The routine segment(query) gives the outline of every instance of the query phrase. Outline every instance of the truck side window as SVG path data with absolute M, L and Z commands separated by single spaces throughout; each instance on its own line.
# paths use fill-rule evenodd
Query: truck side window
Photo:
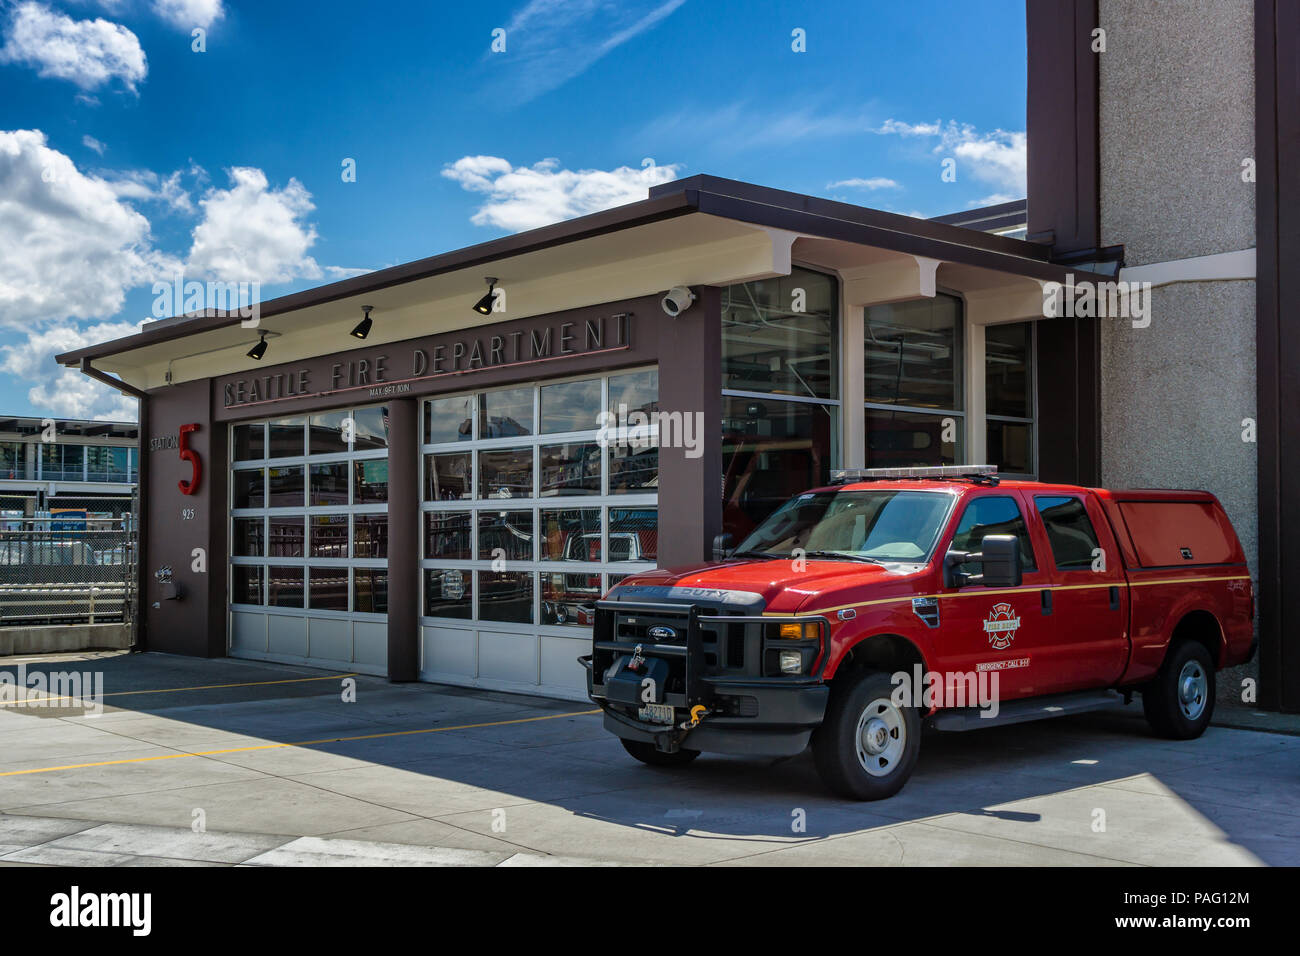
M 1098 539 L 1082 500 L 1073 496 L 1034 496 L 1035 505 L 1044 523 L 1057 570 L 1091 570 L 1095 552 L 1099 549 Z
M 1034 554 L 1026 524 L 1018 504 L 1014 498 L 1002 496 L 984 496 L 973 499 L 966 507 L 954 536 L 951 548 L 958 551 L 979 552 L 983 538 L 987 535 L 1016 535 L 1020 541 L 1020 548 L 1023 571 L 1030 572 L 1037 570 Z M 964 569 L 973 573 L 980 573 L 975 564 L 970 564 Z

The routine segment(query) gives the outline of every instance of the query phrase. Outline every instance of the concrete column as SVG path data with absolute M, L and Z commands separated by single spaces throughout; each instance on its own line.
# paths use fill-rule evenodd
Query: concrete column
M 678 412 L 695 428 L 698 421 L 704 429 L 695 452 L 679 446 L 659 448 L 658 561 L 660 567 L 703 561 L 711 552 L 713 537 L 721 532 L 722 519 L 721 390 L 721 294 L 717 288 L 700 287 L 693 307 L 674 319 L 656 315 L 655 320 L 663 322 L 659 368 L 659 402 L 661 412 Z
M 418 405 L 414 398 L 392 399 L 388 404 L 389 421 L 388 584 L 387 647 L 388 678 L 393 681 L 412 681 L 417 679 L 419 670 L 420 520 Z
M 864 305 L 850 304 L 844 308 L 841 341 L 841 376 L 840 391 L 842 403 L 841 410 L 841 463 L 844 468 L 862 467 L 866 466 L 864 411 L 865 392 L 864 371 Z

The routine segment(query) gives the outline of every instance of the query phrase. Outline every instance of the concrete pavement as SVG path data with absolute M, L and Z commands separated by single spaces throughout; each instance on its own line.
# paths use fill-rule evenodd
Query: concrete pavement
M 887 801 L 856 805 L 826 795 L 807 755 L 781 761 L 705 756 L 686 769 L 651 769 L 634 762 L 582 704 L 422 684 L 393 685 L 378 679 L 279 665 L 144 653 L 45 657 L 24 663 L 30 671 L 95 671 L 103 674 L 103 713 L 96 716 L 67 700 L 0 705 L 0 863 L 11 865 L 550 865 L 591 863 L 724 865 L 1236 865 L 1300 863 L 1300 737 L 1213 727 L 1198 741 L 1172 742 L 1148 736 L 1143 722 L 1127 714 L 1088 715 L 964 734 L 927 734 L 917 772 L 902 793 Z

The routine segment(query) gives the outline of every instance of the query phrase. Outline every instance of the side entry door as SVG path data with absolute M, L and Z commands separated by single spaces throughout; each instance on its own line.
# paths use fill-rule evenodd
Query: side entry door
M 1048 682 L 1054 690 L 1073 690 L 1109 686 L 1120 678 L 1128 661 L 1128 589 L 1119 550 L 1105 517 L 1092 499 L 1064 492 L 1031 495 L 1034 509 L 1042 522 L 1053 568 L 1053 614 L 1055 623 Z
M 998 699 L 1011 699 L 1043 693 L 1036 666 L 1052 639 L 1052 619 L 1045 612 L 1043 594 L 1050 584 L 1050 575 L 1038 561 L 1018 494 L 994 492 L 967 499 L 948 550 L 978 552 L 986 535 L 1015 535 L 1020 541 L 1023 581 L 1019 588 L 999 588 L 980 585 L 943 589 L 940 604 L 944 666 L 949 685 L 986 671 L 997 674 Z M 963 571 L 981 573 L 979 564 L 964 564 Z

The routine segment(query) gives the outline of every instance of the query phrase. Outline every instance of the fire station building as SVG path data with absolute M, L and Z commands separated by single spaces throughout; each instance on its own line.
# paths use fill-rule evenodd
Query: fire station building
M 1007 474 L 1086 484 L 1205 487 L 1223 499 L 1257 572 L 1262 644 L 1260 690 L 1265 705 L 1300 709 L 1300 651 L 1284 627 L 1300 600 L 1277 586 L 1300 552 L 1282 537 L 1284 458 L 1295 455 L 1293 390 L 1279 370 L 1297 365 L 1300 339 L 1280 319 L 1298 288 L 1277 266 L 1300 231 L 1295 193 L 1276 173 L 1297 166 L 1296 36 L 1295 12 L 1273 2 L 1216 4 L 1211 22 L 1170 23 L 1117 2 L 1029 3 L 1029 201 L 928 221 L 705 175 L 658 186 L 639 202 L 261 303 L 256 325 L 236 314 L 178 316 L 58 359 L 140 398 L 142 645 L 152 650 L 311 664 L 415 680 L 582 698 L 591 603 L 624 574 L 705 559 L 717 534 L 743 535 L 791 494 L 825 481 L 836 467 L 989 462 Z M 1045 308 L 1046 290 L 1075 287 L 1081 279 L 1148 283 L 1147 317 Z M 1195 64 L 1179 60 L 1178 37 L 1214 35 Z M 1184 143 L 1188 102 L 1211 145 Z M 1105 55 L 1089 52 L 1094 28 L 1115 23 Z M 1260 185 L 1241 190 L 1241 157 L 1257 160 Z M 648 441 L 642 423 L 659 414 L 658 441 Z M 1161 118 L 1144 127 L 1136 104 Z

